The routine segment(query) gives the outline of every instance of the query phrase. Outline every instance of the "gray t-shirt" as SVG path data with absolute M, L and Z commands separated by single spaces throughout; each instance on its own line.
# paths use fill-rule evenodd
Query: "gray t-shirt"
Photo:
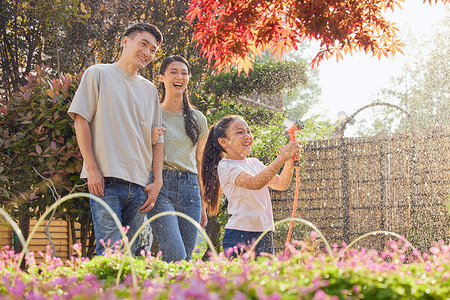
M 188 171 L 196 174 L 198 173 L 196 163 L 196 154 L 197 144 L 193 145 L 192 140 L 188 137 L 185 128 L 183 112 L 172 113 L 162 109 L 163 122 L 163 126 L 166 130 L 164 133 L 164 169 Z M 208 134 L 207 119 L 199 110 L 193 110 L 193 116 L 199 127 L 199 140 L 206 138 Z
M 84 73 L 77 91 L 68 111 L 71 117 L 75 119 L 75 114 L 79 114 L 89 122 L 92 138 L 93 150 L 97 164 L 104 177 L 115 177 L 144 186 L 150 184 L 150 173 L 152 169 L 152 154 L 151 127 L 160 127 L 162 123 L 158 92 L 155 86 L 151 82 L 139 75 L 132 75 L 115 64 L 98 64 L 88 68 Z M 84 163 L 80 178 L 88 178 Z M 163 143 L 163 138 L 158 141 Z

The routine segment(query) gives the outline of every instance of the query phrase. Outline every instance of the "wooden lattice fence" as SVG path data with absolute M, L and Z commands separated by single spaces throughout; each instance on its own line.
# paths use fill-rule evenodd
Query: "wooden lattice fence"
M 441 239 L 449 241 L 450 218 L 447 205 L 450 192 L 450 128 L 435 128 L 433 129 L 416 131 L 405 134 L 394 134 L 360 138 L 339 138 L 328 140 L 309 142 L 304 149 L 305 162 L 301 165 L 300 184 L 296 216 L 311 222 L 321 230 L 329 241 L 335 243 L 350 242 L 362 234 L 379 230 L 390 231 L 405 235 L 412 240 L 413 244 L 420 246 L 431 246 L 431 242 Z M 286 192 L 272 191 L 272 195 L 275 221 L 291 217 L 295 185 L 293 182 Z M 381 249 L 385 243 L 386 235 L 377 235 L 362 240 L 358 245 Z M 283 249 L 286 229 L 275 242 L 277 250 Z

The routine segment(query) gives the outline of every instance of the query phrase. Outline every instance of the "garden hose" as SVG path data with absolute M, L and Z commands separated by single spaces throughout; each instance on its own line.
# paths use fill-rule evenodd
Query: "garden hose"
M 300 154 L 296 154 L 294 157 L 294 162 L 296 182 L 295 190 L 293 207 L 292 211 L 291 218 L 294 219 L 297 207 L 298 196 L 299 190 L 299 172 L 300 158 Z M 289 141 L 295 141 L 296 139 L 296 132 L 301 130 L 305 127 L 304 126 L 303 122 L 299 121 L 296 121 L 287 131 L 287 137 Z M 286 245 L 290 242 L 293 226 L 294 220 L 292 220 L 291 219 L 289 227 L 286 241 Z M 286 255 L 288 250 L 286 246 L 284 254 Z
M 296 183 L 295 188 L 294 199 L 292 211 L 291 218 L 294 219 L 296 214 L 298 197 L 299 191 L 299 161 L 294 161 L 295 171 Z M 286 244 L 290 242 L 292 232 L 293 228 L 294 220 L 291 220 L 289 226 L 286 242 Z M 288 250 L 286 246 L 284 254 L 286 255 Z

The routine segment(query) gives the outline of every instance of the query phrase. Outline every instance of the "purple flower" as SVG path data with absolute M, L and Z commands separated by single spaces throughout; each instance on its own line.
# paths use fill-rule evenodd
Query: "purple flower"
M 28 300 L 43 300 L 48 299 L 42 295 L 36 294 L 35 291 L 31 290 L 28 294 L 26 298 Z
M 18 298 L 20 298 L 24 295 L 26 286 L 24 282 L 21 280 L 17 278 L 16 277 L 14 284 L 14 286 L 9 286 L 8 289 L 8 293 L 9 293 Z
M 66 279 L 61 277 L 56 277 L 52 282 L 51 280 L 51 285 L 54 287 L 60 285 L 58 286 L 62 286 L 66 284 Z

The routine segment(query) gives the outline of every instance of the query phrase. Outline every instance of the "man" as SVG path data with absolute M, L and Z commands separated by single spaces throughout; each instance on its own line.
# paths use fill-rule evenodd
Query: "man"
M 129 28 L 124 35 L 122 42 L 123 47 L 120 59 L 115 64 L 97 64 L 86 69 L 68 112 L 75 122 L 75 130 L 80 150 L 84 160 L 81 178 L 87 178 L 89 192 L 103 199 L 116 214 L 123 226 L 130 226 L 127 235 L 130 240 L 143 223 L 145 212 L 153 207 L 162 186 L 163 144 L 163 136 L 153 145 L 151 139 L 151 127 L 161 127 L 161 111 L 157 89 L 151 82 L 139 75 L 138 71 L 147 66 L 154 56 L 163 39 L 162 34 L 155 25 L 140 23 Z M 96 239 L 96 250 L 98 255 L 102 255 L 105 249 L 101 242 L 112 244 L 122 239 L 121 234 L 109 212 L 99 203 L 91 199 L 91 209 Z M 137 248 L 137 241 L 130 247 L 133 255 Z M 150 183 L 152 169 L 154 180 Z

